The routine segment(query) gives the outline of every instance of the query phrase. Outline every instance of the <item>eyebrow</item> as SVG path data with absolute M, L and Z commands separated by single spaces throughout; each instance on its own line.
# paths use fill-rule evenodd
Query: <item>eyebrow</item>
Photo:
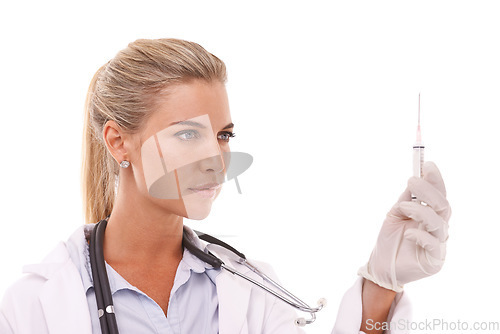
M 200 123 L 193 121 L 186 120 L 182 121 L 178 121 L 170 123 L 169 126 L 177 124 L 184 125 L 189 125 L 200 128 L 206 128 L 206 126 Z M 234 127 L 234 123 L 230 123 L 223 128 L 224 129 L 226 129 Z
M 206 128 L 203 124 L 193 121 L 185 120 L 183 121 L 178 121 L 170 123 L 169 126 L 177 124 L 184 125 L 189 125 L 201 128 Z

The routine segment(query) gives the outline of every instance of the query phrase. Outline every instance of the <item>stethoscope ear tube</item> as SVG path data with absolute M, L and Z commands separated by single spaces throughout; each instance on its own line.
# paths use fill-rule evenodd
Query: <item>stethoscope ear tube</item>
M 189 241 L 185 234 L 183 236 L 183 246 L 189 250 L 192 254 L 202 261 L 211 265 L 216 269 L 219 269 L 224 264 L 221 260 L 210 253 L 206 253 Z
M 210 235 L 194 230 L 193 230 L 201 240 L 203 240 L 209 243 L 221 246 L 229 250 L 238 256 L 242 259 L 246 260 L 246 259 L 245 255 L 226 243 Z
M 103 251 L 104 233 L 107 224 L 107 220 L 101 220 L 95 227 L 92 233 L 90 250 L 94 252 L 94 258 L 96 265 L 96 269 L 92 268 L 92 272 L 94 279 L 94 286 L 99 285 L 99 292 L 96 288 L 96 299 L 99 303 L 99 298 L 102 305 L 98 305 L 101 328 L 104 334 L 103 326 L 111 333 L 115 334 L 119 333 L 115 315 L 111 292 L 105 264 Z M 98 271 L 95 275 L 94 271 Z M 94 242 L 92 247 L 92 241 Z

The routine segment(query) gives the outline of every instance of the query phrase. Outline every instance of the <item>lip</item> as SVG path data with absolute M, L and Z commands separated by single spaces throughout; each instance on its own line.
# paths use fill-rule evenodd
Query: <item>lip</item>
M 188 189 L 196 191 L 209 190 L 216 190 L 220 188 L 220 184 L 218 183 L 205 183 L 207 184 L 198 185 L 195 187 L 190 188 Z
M 214 198 L 217 191 L 221 186 L 220 184 L 216 183 L 208 183 L 206 184 L 200 185 L 196 187 L 192 188 L 187 188 L 190 190 L 200 196 L 204 198 Z

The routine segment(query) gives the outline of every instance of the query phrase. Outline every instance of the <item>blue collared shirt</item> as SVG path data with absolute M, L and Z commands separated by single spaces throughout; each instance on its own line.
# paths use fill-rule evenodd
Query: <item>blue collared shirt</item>
M 129 283 L 110 266 L 106 262 L 106 267 L 113 299 L 118 328 L 121 334 L 134 333 L 188 334 L 192 333 L 201 334 L 211 334 L 218 333 L 218 302 L 215 279 L 220 272 L 197 258 L 186 249 L 184 249 L 183 257 L 178 266 L 171 292 L 166 317 L 160 306 L 151 298 L 134 286 Z M 80 228 L 67 242 L 67 247 L 71 258 L 79 271 L 87 298 L 92 324 L 92 333 L 97 334 L 101 333 L 91 272 L 89 250 L 85 237 Z M 84 225 L 84 230 L 87 235 L 93 227 L 94 224 Z

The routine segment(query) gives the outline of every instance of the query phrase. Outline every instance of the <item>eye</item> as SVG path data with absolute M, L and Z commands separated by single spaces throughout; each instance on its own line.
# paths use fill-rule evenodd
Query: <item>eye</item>
M 223 132 L 217 137 L 220 139 L 226 142 L 229 142 L 230 138 L 235 137 L 236 135 L 235 133 L 226 131 L 227 132 Z
M 188 141 L 197 138 L 201 137 L 200 136 L 199 132 L 195 130 L 183 130 L 178 132 L 174 135 L 176 136 L 180 139 L 184 141 Z

